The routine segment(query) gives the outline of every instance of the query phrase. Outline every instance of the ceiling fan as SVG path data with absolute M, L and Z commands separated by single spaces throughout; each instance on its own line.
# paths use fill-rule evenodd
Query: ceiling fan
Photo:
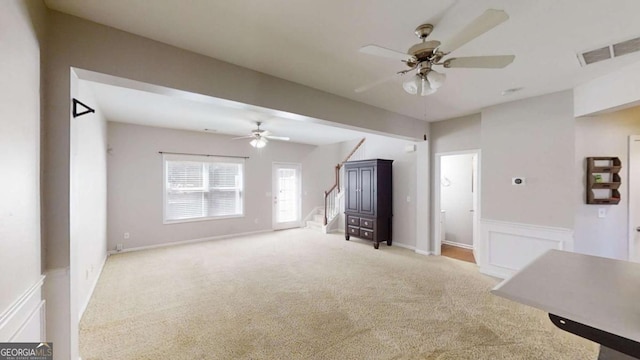
M 378 56 L 399 60 L 406 64 L 409 68 L 398 72 L 392 76 L 383 78 L 372 83 L 360 87 L 354 90 L 359 93 L 400 76 L 404 76 L 416 70 L 416 73 L 403 83 L 404 90 L 411 94 L 425 96 L 433 93 L 445 83 L 446 75 L 434 70 L 433 66 L 442 66 L 446 68 L 479 68 L 496 69 L 503 68 L 512 63 L 515 58 L 514 55 L 480 56 L 453 58 L 445 59 L 450 53 L 507 20 L 509 16 L 503 10 L 488 9 L 454 36 L 444 43 L 436 40 L 426 40 L 435 27 L 431 24 L 423 24 L 417 27 L 414 32 L 423 41 L 410 47 L 407 54 L 375 45 L 369 45 L 362 47 L 359 51 L 363 53 Z
M 277 140 L 288 141 L 291 139 L 288 137 L 276 136 L 270 135 L 270 131 L 260 129 L 262 122 L 256 122 L 257 128 L 251 131 L 250 135 L 235 138 L 232 140 L 251 138 L 250 145 L 256 148 L 262 148 L 267 145 L 268 140 Z

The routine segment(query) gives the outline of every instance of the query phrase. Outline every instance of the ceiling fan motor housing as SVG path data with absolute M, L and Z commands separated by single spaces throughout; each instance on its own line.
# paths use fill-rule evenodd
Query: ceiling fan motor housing
M 426 41 L 412 46 L 408 51 L 408 53 L 414 56 L 420 61 L 428 60 L 433 54 L 434 50 L 436 50 L 441 43 L 435 40 L 429 40 L 431 41 Z

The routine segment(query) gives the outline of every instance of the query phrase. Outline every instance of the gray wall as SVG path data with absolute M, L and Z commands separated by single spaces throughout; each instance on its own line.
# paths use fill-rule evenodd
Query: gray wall
M 481 215 L 483 219 L 573 229 L 575 208 L 573 199 L 575 170 L 571 165 L 574 161 L 574 134 L 573 99 L 571 90 L 489 107 L 482 111 L 481 136 L 482 140 L 481 169 Z M 512 186 L 511 181 L 514 176 L 526 177 L 526 186 Z
M 431 123 L 431 135 L 430 140 L 432 152 L 432 159 L 435 154 L 443 152 L 449 152 L 465 150 L 479 149 L 481 146 L 481 115 L 479 113 L 463 117 Z
M 576 183 L 572 192 L 573 201 L 576 206 L 575 221 L 575 251 L 584 253 L 627 260 L 628 232 L 628 171 L 629 167 L 628 154 L 628 135 L 640 135 L 640 107 L 625 110 L 597 116 L 576 118 L 576 130 L 574 167 Z M 623 166 L 620 173 L 622 183 L 620 188 L 621 200 L 618 205 L 585 205 L 586 163 L 585 158 L 592 156 L 616 156 L 620 158 Z M 598 208 L 606 208 L 606 218 L 598 218 Z
M 304 195 L 307 201 L 303 204 L 302 211 L 303 220 L 315 207 L 323 207 L 324 203 L 324 192 L 330 189 L 333 185 L 335 181 L 335 166 L 341 161 L 344 156 L 340 143 L 317 146 L 305 157 L 303 167 L 302 180 Z
M 0 43 L 0 53 L 2 57 L 0 69 L 0 161 L 1 174 L 0 181 L 0 319 L 14 302 L 39 280 L 41 272 L 40 195 L 40 64 L 41 48 L 38 38 L 45 25 L 45 12 L 42 3 L 12 0 L 0 2 L 0 22 L 2 26 L 2 39 Z
M 121 31 L 57 12 L 51 10 L 49 19 L 48 44 L 50 50 L 46 70 L 46 131 L 44 164 L 47 181 L 44 190 L 44 233 L 50 249 L 47 253 L 47 267 L 52 268 L 66 267 L 69 262 L 69 151 L 69 70 L 71 66 L 145 82 L 305 115 L 321 119 L 413 138 L 426 132 L 428 126 L 425 122 L 390 112 L 236 66 Z
M 125 249 L 219 236 L 272 229 L 272 162 L 288 162 L 301 163 L 303 175 L 312 165 L 304 160 L 315 150 L 315 146 L 273 141 L 264 148 L 259 150 L 251 147 L 246 140 L 231 140 L 233 136 L 141 126 L 108 122 L 108 140 L 111 151 L 108 158 L 108 250 L 114 250 L 117 243 L 122 243 Z M 245 162 L 245 216 L 238 218 L 170 224 L 163 224 L 163 161 L 159 151 L 204 154 L 213 154 L 250 157 Z M 324 187 L 314 187 L 303 183 L 303 217 L 306 209 L 320 205 L 315 195 L 323 191 Z M 130 233 L 130 238 L 125 240 L 122 235 L 126 232 Z

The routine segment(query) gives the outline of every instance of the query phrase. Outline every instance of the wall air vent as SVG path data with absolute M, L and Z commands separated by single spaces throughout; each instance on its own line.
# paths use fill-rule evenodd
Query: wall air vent
M 639 37 L 610 45 L 578 54 L 578 59 L 580 62 L 581 66 L 584 66 L 597 62 L 613 58 L 640 51 L 640 37 Z

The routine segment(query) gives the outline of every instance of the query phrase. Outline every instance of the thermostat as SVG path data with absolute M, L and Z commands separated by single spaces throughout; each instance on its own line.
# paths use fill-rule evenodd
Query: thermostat
M 526 178 L 524 177 L 513 177 L 512 180 L 512 185 L 518 185 L 522 186 L 526 184 Z

